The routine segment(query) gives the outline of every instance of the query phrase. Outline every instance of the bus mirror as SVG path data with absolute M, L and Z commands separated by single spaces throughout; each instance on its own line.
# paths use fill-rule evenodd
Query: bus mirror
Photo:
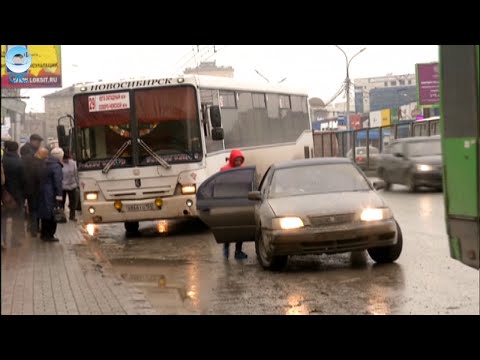
M 218 106 L 211 106 L 210 109 L 210 117 L 212 128 L 213 126 L 215 128 L 223 126 L 221 124 L 221 118 L 220 107 Z
M 224 129 L 222 128 L 217 127 L 212 129 L 212 139 L 215 140 L 223 140 L 224 138 Z
M 63 125 L 58 125 L 57 127 L 57 131 L 58 143 L 59 147 L 64 148 L 68 146 L 67 141 L 66 133 L 65 128 Z

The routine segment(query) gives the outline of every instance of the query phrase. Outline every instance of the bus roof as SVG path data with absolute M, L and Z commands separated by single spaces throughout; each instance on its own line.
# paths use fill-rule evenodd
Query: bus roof
M 284 84 L 279 84 L 245 81 L 240 81 L 236 79 L 224 77 L 200 75 L 182 75 L 175 77 L 153 78 L 132 79 L 108 82 L 100 82 L 75 85 L 74 94 L 84 93 L 118 91 L 135 89 L 177 85 L 182 84 L 191 84 L 201 88 L 225 90 L 232 90 L 247 91 L 267 93 L 290 94 L 296 95 L 309 96 L 306 90 L 301 88 L 288 86 Z

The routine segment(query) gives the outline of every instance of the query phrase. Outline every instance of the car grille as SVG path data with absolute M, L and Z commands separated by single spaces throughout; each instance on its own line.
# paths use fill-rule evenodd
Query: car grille
M 310 223 L 311 221 L 312 226 L 317 227 L 333 225 L 336 225 L 355 222 L 357 219 L 357 214 L 353 213 L 354 214 L 342 214 L 322 216 L 313 217 L 309 217 Z

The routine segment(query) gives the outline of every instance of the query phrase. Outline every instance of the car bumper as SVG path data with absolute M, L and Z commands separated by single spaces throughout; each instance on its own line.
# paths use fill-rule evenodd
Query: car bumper
M 337 253 L 368 249 L 368 248 L 388 246 L 396 244 L 397 240 L 397 230 L 394 218 L 384 221 L 368 223 L 359 223 L 344 225 L 317 227 L 306 227 L 301 229 L 291 230 L 280 230 L 266 231 L 265 234 L 275 255 L 294 255 L 332 253 Z
M 437 171 L 433 172 L 417 172 L 413 174 L 414 181 L 416 186 L 423 186 L 442 187 L 443 183 L 443 177 L 441 172 Z
M 82 220 L 84 224 L 94 223 L 98 224 L 105 223 L 111 223 L 131 221 L 143 221 L 165 219 L 173 219 L 191 217 L 197 216 L 195 195 L 182 195 L 162 198 L 163 203 L 160 209 L 154 205 L 154 199 L 134 200 L 126 200 L 122 201 L 122 210 L 119 211 L 114 208 L 114 201 L 101 201 L 89 202 L 85 201 L 82 205 Z M 143 205 L 152 208 L 148 210 L 139 210 Z M 192 206 L 188 207 L 186 203 L 188 199 L 192 201 Z M 95 212 L 93 215 L 89 211 L 90 206 L 94 208 Z M 137 209 L 134 211 L 130 211 L 132 204 Z

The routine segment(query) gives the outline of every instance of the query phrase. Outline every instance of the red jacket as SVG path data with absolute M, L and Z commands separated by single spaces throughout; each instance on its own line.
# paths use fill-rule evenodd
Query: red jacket
M 243 154 L 240 150 L 236 149 L 235 149 L 231 151 L 229 158 L 229 163 L 224 166 L 220 169 L 220 171 L 224 171 L 229 170 L 233 168 L 235 168 L 235 159 L 240 157 L 241 159 L 242 157 L 242 165 L 239 166 L 242 166 L 243 164 L 245 159 Z

